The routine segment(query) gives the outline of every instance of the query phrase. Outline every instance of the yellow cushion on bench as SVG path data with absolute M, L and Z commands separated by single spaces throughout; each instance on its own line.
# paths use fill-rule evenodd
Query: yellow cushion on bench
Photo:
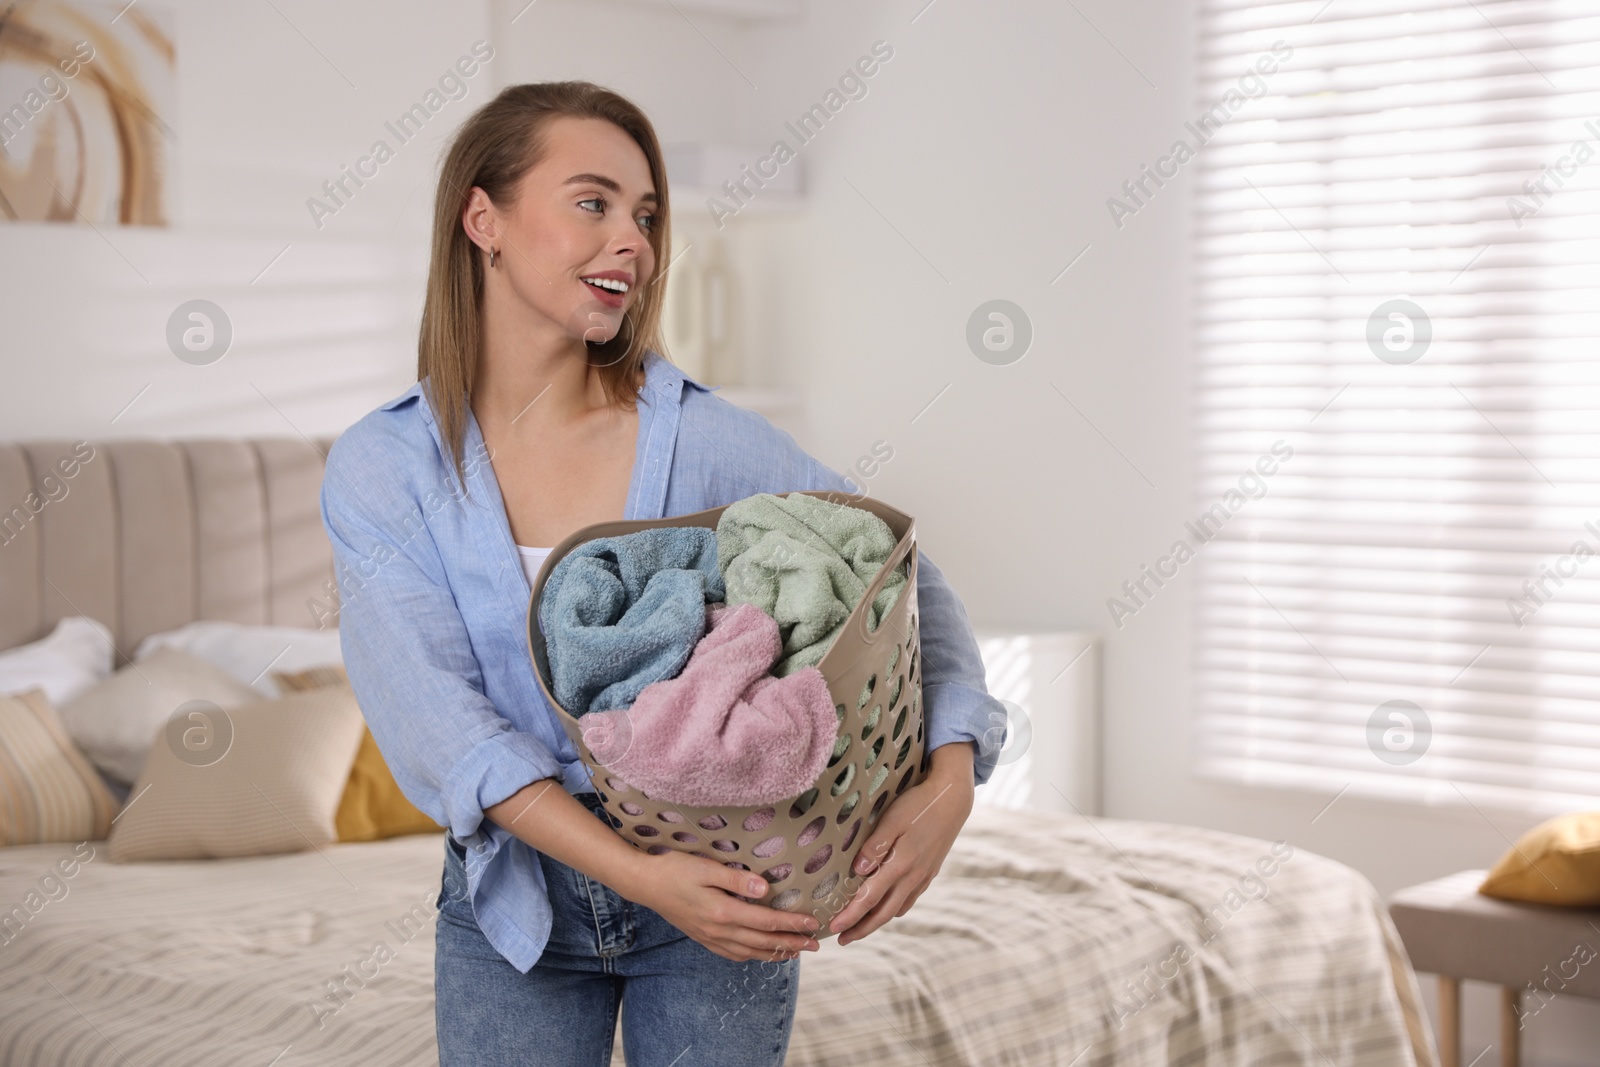
M 1546 904 L 1581 906 L 1600 906 L 1600 810 L 1565 814 L 1548 820 L 1525 833 L 1491 870 L 1479 888 L 1480 893 L 1501 899 Z

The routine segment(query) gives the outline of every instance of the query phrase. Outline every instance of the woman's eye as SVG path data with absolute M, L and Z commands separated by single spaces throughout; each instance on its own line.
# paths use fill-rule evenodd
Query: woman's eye
M 591 213 L 603 214 L 606 201 L 604 197 L 593 197 L 577 202 L 581 205 L 593 203 L 602 205 L 600 209 Z M 654 213 L 649 215 L 641 216 L 639 221 L 643 224 L 647 232 L 655 227 L 657 217 Z M 589 211 L 590 209 L 583 209 Z

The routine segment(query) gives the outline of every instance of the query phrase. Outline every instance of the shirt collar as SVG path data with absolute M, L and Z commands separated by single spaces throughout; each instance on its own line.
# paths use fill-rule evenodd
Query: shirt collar
M 656 394 L 671 397 L 681 403 L 683 385 L 687 384 L 704 392 L 714 392 L 718 387 L 708 386 L 691 377 L 652 349 L 647 350 L 644 361 L 646 380 L 643 388 Z M 423 379 L 414 384 L 403 393 L 381 406 L 381 410 L 393 410 L 414 399 L 423 398 Z M 425 403 L 420 405 L 422 416 L 430 426 L 435 425 L 433 414 L 429 405 Z

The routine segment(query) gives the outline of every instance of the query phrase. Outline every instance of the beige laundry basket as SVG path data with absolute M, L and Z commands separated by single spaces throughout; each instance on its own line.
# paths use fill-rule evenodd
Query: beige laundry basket
M 753 902 L 816 917 L 821 925 L 814 937 L 831 936 L 830 920 L 845 907 L 863 879 L 851 870 L 854 859 L 892 798 L 926 779 L 930 762 L 925 752 L 921 682 L 915 524 L 912 517 L 881 502 L 836 491 L 805 491 L 804 495 L 864 509 L 884 520 L 899 541 L 819 664 L 842 722 L 834 754 L 811 790 L 778 803 L 748 807 L 697 807 L 654 800 L 599 765 L 583 740 L 580 721 L 558 703 L 550 689 L 547 650 L 536 611 L 549 573 L 565 554 L 586 541 L 668 526 L 698 526 L 715 529 L 724 507 L 660 520 L 606 522 L 587 526 L 555 545 L 536 575 L 528 612 L 529 647 L 540 689 L 580 754 L 601 801 L 619 835 L 646 852 L 681 851 L 764 875 L 772 888 Z M 875 633 L 867 629 L 867 611 L 892 571 L 904 567 L 908 581 Z

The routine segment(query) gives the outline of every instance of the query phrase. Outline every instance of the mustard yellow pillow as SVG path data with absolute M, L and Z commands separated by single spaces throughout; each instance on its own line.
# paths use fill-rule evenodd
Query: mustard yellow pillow
M 382 756 L 373 735 L 366 729 L 336 816 L 338 839 L 342 842 L 369 841 L 416 833 L 440 833 L 443 829 L 408 800 L 400 789 Z
M 438 833 L 443 829 L 407 799 L 394 779 L 369 729 L 363 726 L 363 736 L 343 792 L 335 820 L 338 842 L 369 841 L 416 833 Z M 299 672 L 274 672 L 275 679 L 284 691 L 301 691 L 333 685 L 350 685 L 343 667 L 331 666 Z
M 1581 906 L 1600 906 L 1600 810 L 1565 814 L 1548 820 L 1525 833 L 1496 864 L 1479 888 L 1480 893 L 1501 899 L 1546 904 Z

